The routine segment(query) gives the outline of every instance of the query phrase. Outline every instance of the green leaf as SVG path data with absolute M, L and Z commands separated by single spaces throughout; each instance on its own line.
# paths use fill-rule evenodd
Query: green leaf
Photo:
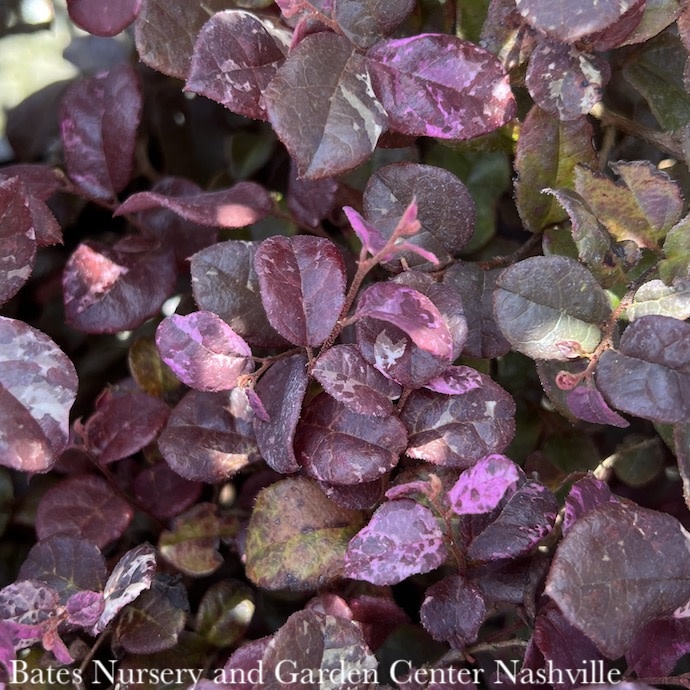
M 683 76 L 688 54 L 678 38 L 665 34 L 658 39 L 650 42 L 636 55 L 636 60 L 623 67 L 623 76 L 645 99 L 657 120 L 664 130 L 674 130 L 683 127 L 690 119 L 690 95 L 685 89 Z
M 613 458 L 615 475 L 620 481 L 631 487 L 639 487 L 649 483 L 657 476 L 663 467 L 664 459 L 664 454 L 662 442 L 658 437 L 646 438 L 635 435 L 630 435 L 617 448 Z
M 591 166 L 596 166 L 596 155 L 592 145 L 593 129 L 585 117 L 563 123 L 535 105 L 527 115 L 518 140 L 515 163 L 515 168 L 518 175 L 515 185 L 516 202 L 519 214 L 528 230 L 537 232 L 549 225 L 564 221 L 568 216 L 557 201 L 543 193 L 545 188 L 573 187 L 575 165 L 579 163 Z
M 611 312 L 607 296 L 589 271 L 574 260 L 559 256 L 541 257 L 537 256 L 521 261 L 504 270 L 498 279 L 494 300 L 494 310 L 500 329 L 515 349 L 535 359 L 567 360 L 577 356 L 577 352 L 588 353 L 595 349 L 601 338 L 600 326 Z
M 612 163 L 612 169 L 621 177 L 621 182 L 614 182 L 603 174 L 580 165 L 576 167 L 576 190 L 584 199 L 593 213 L 617 241 L 632 240 L 640 247 L 655 248 L 680 219 L 683 206 L 683 199 L 677 184 L 665 173 L 646 161 Z
M 690 214 L 680 221 L 671 229 L 666 237 L 663 247 L 665 259 L 659 263 L 659 275 L 664 282 L 669 285 L 677 278 L 684 278 L 689 276 L 690 256 Z
M 457 25 L 456 32 L 457 36 L 475 43 L 479 43 L 480 36 L 482 28 L 486 19 L 490 0 L 456 0 L 456 21 Z
M 255 609 L 253 593 L 251 589 L 241 582 L 234 580 L 224 580 L 213 585 L 206 591 L 200 603 L 196 618 L 196 631 L 215 647 L 229 647 L 239 640 L 245 633 L 252 619 Z
M 218 515 L 216 505 L 208 503 L 200 503 L 176 518 L 172 531 L 162 531 L 159 541 L 159 551 L 164 558 L 181 571 L 187 575 L 199 577 L 213 573 L 222 563 L 222 558 L 218 550 L 221 539 L 231 538 L 237 533 L 238 523 L 236 518 L 224 515 Z
M 643 316 L 654 315 L 670 316 L 682 320 L 690 319 L 690 279 L 679 279 L 671 286 L 667 286 L 660 280 L 653 280 L 642 285 L 636 292 L 631 306 L 626 310 L 625 315 L 631 322 Z
M 275 483 L 261 491 L 257 497 L 248 527 L 246 547 L 246 574 L 257 586 L 270 590 L 287 589 L 295 591 L 314 589 L 325 586 L 342 576 L 344 569 L 344 557 L 349 541 L 365 523 L 362 512 L 342 508 L 328 499 L 316 482 L 303 478 L 290 478 Z
M 587 205 L 580 195 L 568 189 L 546 190 L 555 197 L 570 217 L 572 238 L 577 248 L 579 258 L 592 272 L 602 286 L 609 287 L 617 282 L 625 282 L 626 271 L 637 263 L 641 254 L 634 242 L 627 240 L 621 243 L 614 242 L 610 234 Z
M 627 37 L 621 45 L 630 45 L 644 42 L 655 36 L 676 20 L 681 11 L 681 0 L 646 0 L 644 12 L 640 22 L 631 35 Z

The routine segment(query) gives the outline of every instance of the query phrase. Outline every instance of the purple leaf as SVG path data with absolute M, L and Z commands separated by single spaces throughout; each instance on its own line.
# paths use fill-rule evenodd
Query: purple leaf
M 569 391 L 566 398 L 567 404 L 572 413 L 579 419 L 593 423 L 602 424 L 606 424 L 618 427 L 624 428 L 629 426 L 629 422 L 609 408 L 600 392 L 594 386 L 582 385 Z
M 399 499 L 382 505 L 376 510 L 369 523 L 350 542 L 345 558 L 347 577 L 367 581 L 377 585 L 397 584 L 411 575 L 428 572 L 442 565 L 448 555 L 443 535 L 433 514 L 429 509 L 410 499 Z
M 200 94 L 223 105 L 231 111 L 254 119 L 267 120 L 266 110 L 263 100 L 263 92 L 284 60 L 288 45 L 287 36 L 249 12 L 238 10 L 229 10 L 213 15 L 198 34 L 192 58 L 190 71 L 184 90 Z
M 406 449 L 407 439 L 405 428 L 396 416 L 378 417 L 357 414 L 323 392 L 310 403 L 299 424 L 294 445 L 298 460 L 307 473 L 319 480 L 332 484 L 354 485 L 374 481 L 397 465 L 400 455 Z
M 113 644 L 132 654 L 150 654 L 175 647 L 186 622 L 186 612 L 181 608 L 176 607 L 165 595 L 157 590 L 148 590 L 136 599 L 118 619 L 113 630 Z
M 370 510 L 379 504 L 384 494 L 384 489 L 388 482 L 388 475 L 384 475 L 377 480 L 354 485 L 330 484 L 323 482 L 318 482 L 321 488 L 329 499 L 338 505 L 342 507 L 354 510 Z
M 515 404 L 511 396 L 487 376 L 481 374 L 482 386 L 458 396 L 451 396 L 423 390 L 413 392 L 402 411 L 401 419 L 408 430 L 409 440 L 407 455 L 437 464 L 464 468 L 472 466 L 479 459 L 489 454 L 502 452 L 512 440 L 515 430 Z
M 547 580 L 545 593 L 555 601 L 568 621 L 587 635 L 604 655 L 613 659 L 625 653 L 642 627 L 655 618 L 671 614 L 676 608 L 690 599 L 690 557 L 687 534 L 673 516 L 635 506 L 618 503 L 607 503 L 593 509 L 574 523 L 557 548 Z
M 600 325 L 605 322 L 611 311 L 610 303 L 604 291 L 589 271 L 575 260 L 564 256 L 534 256 L 515 263 L 500 274 L 494 296 L 494 313 L 503 335 L 510 341 L 514 349 L 534 359 L 552 359 L 563 361 L 567 359 L 557 344 L 563 341 L 575 341 L 583 352 L 592 352 L 600 342 L 601 336 Z M 545 285 L 551 286 L 550 290 L 544 290 Z
M 474 231 L 476 216 L 475 205 L 465 185 L 451 172 L 438 167 L 413 163 L 396 163 L 379 169 L 370 178 L 365 189 L 363 201 L 366 220 L 377 228 L 384 240 L 390 237 L 411 203 L 415 199 L 418 209 L 417 219 L 422 227 L 409 242 L 434 255 L 443 264 L 448 263 L 470 240 Z M 409 266 L 421 269 L 434 268 L 426 259 L 421 259 L 408 251 L 402 254 Z M 390 265 L 398 271 L 399 260 Z
M 165 318 L 158 327 L 156 334 L 156 343 L 162 358 L 180 380 L 192 388 L 203 391 L 218 392 L 236 387 L 238 377 L 253 370 L 253 362 L 251 358 L 251 350 L 245 341 L 239 336 L 216 314 L 206 311 L 199 311 L 183 316 L 175 314 Z
M 662 618 L 650 622 L 641 628 L 632 644 L 625 653 L 625 658 L 629 668 L 635 672 L 638 677 L 660 677 L 670 675 L 680 658 L 690 651 L 690 619 Z
M 66 319 L 72 327 L 87 333 L 113 333 L 124 330 L 132 330 L 157 313 L 163 303 L 173 290 L 175 275 L 175 264 L 173 252 L 169 246 L 161 245 L 155 240 L 132 235 L 122 238 L 111 247 L 89 240 L 79 245 L 66 264 L 63 276 L 63 287 Z
M 183 187 L 175 190 L 186 192 L 179 195 L 168 195 L 152 192 L 141 192 L 133 194 L 116 209 L 114 216 L 122 215 L 154 209 L 164 208 L 187 220 L 204 226 L 226 228 L 240 228 L 254 223 L 264 218 L 271 212 L 273 205 L 268 192 L 261 186 L 253 182 L 240 182 L 229 188 L 210 192 L 192 192 Z
M 310 180 L 298 177 L 295 162 L 291 161 L 288 183 L 287 200 L 288 207 L 294 218 L 300 223 L 309 227 L 316 227 L 323 218 L 327 216 L 334 206 L 336 194 L 339 188 L 339 182 L 333 178 L 325 178 L 318 180 Z
M 85 446 L 98 460 L 101 464 L 107 464 L 134 454 L 155 440 L 168 419 L 170 408 L 162 401 L 149 395 L 135 391 L 113 393 L 112 389 L 106 389 L 96 401 L 96 412 L 84 423 L 83 431 Z
M 196 39 L 198 33 L 211 14 L 227 8 L 227 0 L 210 0 L 202 4 L 185 0 L 142 0 L 141 7 L 135 25 L 135 40 L 137 52 L 143 62 L 156 71 L 183 80 L 188 76 Z
M 44 493 L 39 502 L 36 514 L 36 531 L 39 539 L 46 539 L 56 534 L 68 535 L 89 540 L 102 548 L 122 536 L 133 517 L 133 510 L 124 499 L 114 492 L 111 486 L 101 477 L 93 475 L 76 475 L 63 480 Z
M 16 658 L 14 641 L 15 637 L 14 632 L 16 626 L 8 621 L 0 620 L 0 664 L 4 669 L 5 674 L 10 677 L 13 671 L 13 666 L 12 662 Z
M 0 415 L 3 421 L 0 427 L 0 464 L 29 473 L 49 471 L 68 443 L 69 431 L 69 412 L 76 398 L 78 383 L 76 371 L 71 362 L 50 338 L 24 323 L 0 316 Z
M 349 606 L 353 620 L 359 624 L 361 628 L 369 648 L 375 651 L 383 644 L 388 636 L 397 626 L 406 624 L 410 622 L 409 616 L 405 612 L 395 601 L 390 593 L 385 592 L 381 594 L 361 594 L 348 600 Z
M 408 287 L 389 282 L 372 285 L 361 294 L 356 313 L 359 318 L 367 317 L 390 323 L 404 331 L 419 348 L 435 356 L 450 362 L 452 358 L 452 337 L 447 324 L 435 304 L 427 297 L 418 291 Z
M 82 29 L 96 36 L 108 37 L 117 35 L 134 21 L 140 9 L 142 0 L 120 0 L 104 3 L 99 0 L 67 0 L 67 7 L 71 20 Z
M 275 362 L 260 379 L 255 389 L 263 404 L 270 421 L 264 421 L 257 417 L 254 421 L 254 429 L 259 450 L 263 458 L 272 469 L 283 474 L 294 472 L 299 469 L 293 446 L 295 431 L 301 414 L 302 406 L 308 383 L 308 378 L 306 370 L 307 360 L 304 355 L 298 354 Z
M 252 346 L 265 347 L 284 347 L 287 343 L 269 324 L 262 302 L 255 298 L 260 289 L 254 261 L 260 242 L 227 241 L 212 245 L 194 255 L 191 260 L 192 287 L 195 300 L 201 309 L 216 313 Z
M 633 8 L 644 4 L 644 0 L 624 0 L 602 3 L 597 0 L 580 0 L 576 14 L 572 13 L 572 0 L 516 0 L 517 9 L 530 25 L 539 31 L 557 40 L 567 43 L 574 43 L 580 39 L 605 30 L 612 26 Z
M 371 678 L 379 663 L 365 643 L 360 627 L 352 621 L 308 609 L 294 613 L 272 638 L 263 657 L 263 665 L 268 678 L 278 678 L 286 669 L 285 660 L 289 659 L 294 665 L 293 669 L 310 669 L 312 674 L 324 674 L 320 677 L 341 679 L 332 685 L 342 690 L 355 690 L 371 685 L 368 681 L 362 682 L 363 678 Z M 267 681 L 266 690 L 277 690 L 290 684 L 289 675 L 283 673 L 283 678 L 289 682 Z M 326 684 L 308 683 L 313 687 Z
M 183 478 L 177 473 L 165 462 L 159 462 L 154 465 L 143 469 L 136 477 L 132 485 L 137 500 L 159 519 L 174 517 L 195 503 L 202 491 L 202 484 L 198 482 L 192 482 Z
M 448 35 L 428 33 L 401 39 L 382 41 L 373 46 L 367 54 L 367 62 L 371 71 L 374 90 L 381 100 L 388 115 L 391 129 L 413 136 L 431 136 L 445 139 L 466 140 L 491 132 L 505 124 L 515 115 L 516 108 L 506 73 L 497 58 L 487 51 L 467 41 Z M 444 55 L 442 60 L 429 58 L 434 55 Z
M 279 236 L 264 241 L 257 250 L 255 257 L 255 266 L 259 281 L 262 301 L 270 323 L 281 335 L 295 345 L 316 347 L 322 344 L 333 330 L 345 301 L 345 290 L 346 278 L 343 258 L 335 245 L 327 239 L 308 236 L 297 236 L 290 239 Z
M 618 499 L 612 495 L 610 490 L 606 483 L 592 476 L 588 475 L 573 484 L 566 498 L 562 530 L 564 535 L 577 520 L 600 504 L 609 503 L 617 503 Z
M 87 591 L 81 591 L 71 596 L 66 605 L 67 619 L 70 624 L 85 628 L 89 628 L 93 626 L 102 614 L 105 604 L 103 594 L 99 592 Z
M 390 0 L 384 4 L 374 0 L 351 0 L 347 2 L 334 2 L 333 18 L 347 37 L 359 48 L 368 48 L 382 38 L 393 33 L 412 11 L 415 5 L 414 0 Z
M 547 488 L 537 482 L 527 480 L 499 505 L 497 516 L 490 515 L 491 520 L 479 533 L 475 534 L 467 550 L 467 557 L 473 561 L 484 562 L 518 557 L 529 552 L 552 530 L 558 509 L 556 498 Z
M 316 482 L 303 477 L 282 479 L 259 492 L 254 504 L 246 535 L 246 573 L 250 580 L 263 589 L 305 591 L 326 587 L 342 578 L 344 569 L 344 555 L 349 541 L 363 525 L 364 517 L 362 513 L 344 508 L 329 500 Z
M 137 129 L 142 114 L 143 100 L 139 78 L 130 65 L 121 65 L 107 73 L 78 82 L 69 88 L 62 102 L 60 113 L 62 139 L 68 175 L 83 194 L 96 200 L 110 202 L 129 182 L 133 172 Z
M 506 493 L 514 489 L 522 473 L 517 466 L 508 458 L 502 455 L 494 454 L 481 459 L 472 467 L 464 471 L 449 493 L 448 497 L 453 511 L 459 515 L 488 513 L 497 506 Z
M 194 254 L 216 243 L 218 238 L 218 227 L 199 224 L 187 219 L 162 205 L 135 213 L 135 218 L 149 230 L 164 245 L 169 245 L 173 247 L 178 265 L 186 267 L 187 260 Z M 164 177 L 156 181 L 150 191 L 163 197 L 194 197 L 203 194 L 201 188 L 193 182 L 181 177 Z
M 687 345 L 690 340 L 690 324 L 671 317 L 661 316 L 644 316 L 632 322 L 625 331 L 617 349 L 606 350 L 599 360 L 596 370 L 596 385 L 609 403 L 621 411 L 658 422 L 679 423 L 687 420 L 690 416 L 690 350 Z
M 400 396 L 401 390 L 400 386 L 384 376 L 364 359 L 356 345 L 337 345 L 326 352 L 317 359 L 312 374 L 323 387 L 326 392 L 358 414 L 385 417 L 393 412 L 392 400 Z
M 584 53 L 569 45 L 544 41 L 538 44 L 531 57 L 526 77 L 526 85 L 534 101 L 545 111 L 565 121 L 575 120 L 588 113 L 594 105 L 601 100 L 603 90 L 610 78 L 611 73 L 609 63 L 597 56 Z
M 579 687 L 583 679 L 572 676 L 585 666 L 585 661 L 592 665 L 584 668 L 592 669 L 603 663 L 602 657 L 592 641 L 576 628 L 571 625 L 555 607 L 550 607 L 540 614 L 535 620 L 533 636 L 534 643 L 541 653 L 545 661 L 544 668 L 553 669 L 553 678 L 563 677 L 563 682 L 552 683 L 557 690 L 571 690 L 571 688 Z M 567 644 L 562 643 L 567 639 Z
M 463 307 L 468 326 L 467 337 L 463 347 L 462 353 L 467 356 L 479 358 L 493 358 L 505 355 L 512 347 L 503 335 L 493 314 L 493 295 L 498 277 L 502 269 L 484 271 L 477 264 L 458 261 L 449 267 L 444 275 L 442 284 L 462 296 Z
M 34 224 L 25 187 L 19 177 L 6 178 L 0 177 L 0 241 L 4 250 L 0 259 L 0 305 L 14 296 L 29 278 L 33 270 L 37 245 Z
M 19 572 L 19 579 L 32 579 L 41 581 L 58 592 L 62 604 L 66 603 L 72 595 L 82 590 L 101 591 L 107 574 L 105 561 L 98 548 L 94 543 L 80 538 L 64 535 L 56 535 L 37 543 L 32 547 Z
M 421 623 L 435 640 L 448 642 L 454 649 L 461 650 L 467 645 L 475 641 L 486 614 L 486 604 L 482 595 L 477 587 L 460 576 L 448 576 L 427 589 L 420 611 Z
M 156 568 L 155 552 L 152 546 L 146 542 L 126 552 L 120 559 L 110 575 L 103 590 L 104 608 L 93 628 L 92 634 L 96 635 L 103 631 L 108 624 L 123 607 L 134 600 L 144 591 L 151 587 Z
M 251 462 L 258 459 L 250 412 L 230 394 L 190 391 L 172 411 L 167 424 L 158 441 L 160 451 L 171 469 L 187 480 L 213 483 L 223 481 Z
M 451 395 L 461 395 L 482 386 L 482 376 L 475 370 L 470 367 L 464 366 L 457 366 L 451 365 L 441 374 L 429 380 L 424 387 L 435 392 Z
M 375 226 L 368 222 L 353 208 L 346 206 L 343 210 L 353 230 L 366 250 L 373 256 L 383 249 L 386 243 L 386 240 L 381 233 Z
M 272 636 L 267 636 L 254 640 L 248 641 L 233 652 L 226 662 L 219 677 L 222 685 L 223 690 L 253 690 L 256 684 L 255 679 L 261 678 L 263 673 L 262 660 Z
M 265 104 L 271 124 L 297 164 L 300 176 L 312 179 L 335 176 L 353 168 L 367 159 L 374 149 L 387 121 L 385 110 L 374 94 L 364 58 L 347 39 L 328 31 L 306 36 L 292 51 L 264 92 Z
M 244 390 L 249 406 L 258 420 L 262 422 L 270 422 L 271 418 L 258 395 L 253 388 L 248 388 Z

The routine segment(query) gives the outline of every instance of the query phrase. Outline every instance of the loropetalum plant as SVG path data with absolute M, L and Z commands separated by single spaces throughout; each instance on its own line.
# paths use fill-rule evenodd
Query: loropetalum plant
M 688 685 L 690 544 L 686 530 L 690 492 L 690 223 L 687 213 L 690 99 L 687 92 L 690 10 L 677 0 L 392 0 L 217 0 L 207 4 L 176 0 L 67 0 L 72 22 L 96 36 L 133 35 L 136 53 L 95 51 L 107 68 L 61 88 L 59 114 L 37 99 L 9 114 L 8 134 L 17 161 L 1 170 L 0 451 L 4 569 L 0 599 L 0 665 L 12 685 L 254 688 L 451 688 L 512 683 L 566 688 L 618 680 Z M 61 144 L 29 140 L 36 120 L 54 118 Z

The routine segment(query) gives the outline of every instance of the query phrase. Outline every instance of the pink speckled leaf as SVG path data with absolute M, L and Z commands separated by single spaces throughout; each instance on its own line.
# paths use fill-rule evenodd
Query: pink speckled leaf
M 14 296 L 29 278 L 33 270 L 37 245 L 34 224 L 25 187 L 18 177 L 7 178 L 0 177 L 0 242 L 2 246 L 0 257 L 0 305 Z
M 142 0 L 118 0 L 114 2 L 103 2 L 99 0 L 67 0 L 67 6 L 69 15 L 73 22 L 86 31 L 97 36 L 108 37 L 117 35 L 134 21 L 139 11 Z
M 95 413 L 84 423 L 83 432 L 86 447 L 103 465 L 132 455 L 154 441 L 165 424 L 170 412 L 169 407 L 159 399 L 141 392 L 134 391 L 114 392 L 107 388 L 97 399 Z
M 569 0 L 516 0 L 517 9 L 532 27 L 554 39 L 567 43 L 574 43 L 583 37 L 587 37 L 610 28 L 632 9 L 644 4 L 644 0 L 611 0 L 603 3 L 598 0 L 578 0 L 577 4 Z
M 0 620 L 12 623 L 18 638 L 15 643 L 18 649 L 30 646 L 41 639 L 45 628 L 53 616 L 60 602 L 58 593 L 46 583 L 33 579 L 20 579 L 0 590 Z
M 237 384 L 237 377 L 253 370 L 253 362 L 251 358 L 251 350 L 245 341 L 239 336 L 216 314 L 206 311 L 198 311 L 184 316 L 174 315 L 165 318 L 158 327 L 156 334 L 156 342 L 162 359 L 172 370 L 179 379 L 196 390 L 217 392 L 234 388 Z
M 428 572 L 442 565 L 448 555 L 441 530 L 431 510 L 412 500 L 405 498 L 386 503 L 377 509 L 370 521 L 349 543 L 345 559 L 347 577 L 367 581 L 377 585 L 391 585 L 402 581 L 411 575 Z
M 618 499 L 612 494 L 607 484 L 590 474 L 575 482 L 571 487 L 570 491 L 566 497 L 562 531 L 564 535 L 576 521 L 598 505 L 609 502 L 617 503 Z
M 515 115 L 515 104 L 504 68 L 495 56 L 476 45 L 453 36 L 440 34 L 422 34 L 408 38 L 381 41 L 374 45 L 367 54 L 367 63 L 371 71 L 374 90 L 380 98 L 388 115 L 391 128 L 408 135 L 437 137 L 446 139 L 465 140 L 491 132 L 505 124 Z M 443 56 L 441 60 L 429 56 Z
M 116 210 L 114 215 L 121 215 L 158 208 L 166 208 L 187 220 L 201 225 L 213 227 L 238 228 L 252 224 L 262 219 L 271 212 L 273 205 L 270 197 L 265 188 L 253 182 L 240 182 L 227 189 L 210 192 L 202 192 L 172 196 L 149 192 L 140 192 L 132 195 Z
M 497 454 L 492 454 L 481 459 L 472 467 L 464 471 L 448 494 L 453 511 L 458 514 L 480 514 L 489 512 L 495 508 L 506 494 L 514 489 L 522 473 L 516 464 L 507 457 Z
M 400 386 L 383 375 L 364 359 L 356 345 L 337 345 L 319 357 L 312 371 L 312 375 L 320 382 L 325 391 L 356 413 L 365 415 L 386 416 L 392 414 L 393 408 L 391 400 L 398 397 L 401 392 Z
M 537 46 L 531 57 L 526 77 L 526 84 L 531 96 L 542 109 L 564 121 L 575 120 L 588 113 L 594 105 L 601 100 L 603 89 L 610 79 L 610 68 L 609 63 L 594 55 L 581 52 L 569 45 L 544 41 Z
M 67 262 L 63 275 L 63 288 L 66 320 L 73 327 L 86 333 L 113 333 L 124 330 L 132 330 L 157 313 L 164 302 L 172 293 L 176 275 L 174 254 L 170 246 L 160 245 L 157 240 L 132 235 L 121 238 L 114 246 L 107 246 L 96 241 L 88 240 L 81 244 Z
M 308 383 L 308 378 L 306 369 L 307 361 L 305 355 L 298 354 L 275 362 L 259 381 L 255 389 L 263 404 L 270 421 L 265 421 L 258 417 L 253 421 L 258 446 L 262 456 L 271 468 L 283 474 L 294 472 L 299 469 L 293 446 L 294 437 Z
M 188 480 L 212 483 L 223 481 L 251 462 L 259 460 L 248 405 L 244 405 L 236 399 L 235 394 L 240 389 L 234 389 L 230 394 L 190 391 L 178 404 L 171 414 L 166 427 L 158 440 L 158 445 L 164 458 L 173 471 Z
M 545 537 L 551 532 L 558 512 L 558 504 L 555 496 L 546 487 L 535 481 L 527 480 L 518 487 L 516 491 L 504 497 L 497 509 L 497 514 L 489 514 L 491 520 L 474 534 L 471 544 L 466 549 L 468 559 L 478 562 L 486 562 L 511 558 L 516 558 L 529 552 Z
M 318 347 L 330 335 L 344 305 L 346 277 L 343 259 L 335 244 L 326 239 L 308 236 L 298 236 L 291 238 L 279 236 L 264 240 L 255 254 L 255 266 L 259 281 L 262 302 L 271 325 L 285 338 L 295 345 Z
M 451 365 L 441 374 L 429 380 L 424 387 L 435 392 L 442 393 L 449 395 L 461 395 L 481 386 L 482 382 L 481 374 L 470 367 L 464 366 L 455 366 Z
M 373 284 L 361 294 L 356 313 L 359 318 L 367 317 L 390 323 L 405 332 L 419 348 L 437 357 L 451 361 L 453 342 L 449 328 L 435 304 L 428 297 L 414 289 L 393 282 Z
M 610 408 L 599 391 L 594 386 L 580 385 L 568 392 L 566 398 L 567 405 L 571 412 L 579 419 L 598 424 L 604 424 L 624 428 L 629 426 L 629 422 Z
M 481 375 L 482 385 L 461 395 L 450 396 L 426 390 L 419 390 L 412 393 L 403 409 L 401 419 L 408 430 L 410 440 L 406 455 L 438 464 L 454 467 L 469 467 L 486 455 L 503 451 L 512 440 L 515 430 L 515 403 L 510 395 L 487 376 Z
M 83 628 L 89 628 L 93 626 L 102 614 L 105 603 L 103 594 L 99 592 L 89 591 L 80 591 L 71 596 L 66 605 L 67 619 L 70 624 L 79 626 Z
M 318 480 L 333 484 L 351 485 L 374 481 L 397 465 L 400 456 L 407 446 L 407 435 L 404 427 L 397 417 L 391 415 L 383 418 L 357 414 L 323 392 L 313 400 L 307 408 L 298 426 L 295 438 L 295 452 L 300 463 L 306 472 Z
M 373 151 L 387 123 L 386 112 L 373 92 L 365 59 L 345 37 L 328 32 L 306 35 L 292 51 L 264 92 L 265 103 L 269 119 L 277 134 L 297 164 L 300 176 L 312 179 L 334 176 L 349 170 L 366 160 Z
M 200 94 L 223 105 L 231 111 L 253 119 L 266 120 L 267 116 L 263 98 L 263 91 L 284 61 L 287 48 L 287 37 L 283 37 L 271 24 L 246 11 L 238 10 L 228 10 L 214 14 L 199 32 L 192 57 L 191 69 L 184 90 Z
M 84 195 L 97 200 L 110 202 L 129 182 L 133 172 L 137 128 L 142 115 L 143 99 L 139 79 L 133 67 L 122 64 L 104 75 L 95 76 L 76 83 L 69 88 L 61 104 L 60 121 L 67 171 L 70 177 Z
M 36 513 L 36 531 L 39 539 L 45 539 L 56 534 L 60 534 L 80 537 L 91 541 L 101 548 L 122 536 L 133 516 L 133 510 L 123 498 L 114 492 L 109 483 L 97 475 L 70 476 L 49 489 L 40 499 Z
M 120 559 L 110 575 L 103 590 L 104 602 L 104 608 L 93 628 L 92 633 L 96 635 L 103 631 L 107 625 L 124 606 L 133 601 L 144 591 L 151 587 L 156 569 L 156 560 L 155 551 L 149 543 L 143 543 L 124 554 Z
M 0 412 L 3 422 L 0 426 L 0 464 L 29 473 L 49 471 L 67 444 L 69 436 L 69 411 L 76 398 L 78 383 L 76 371 L 70 360 L 49 337 L 22 322 L 0 316 Z

